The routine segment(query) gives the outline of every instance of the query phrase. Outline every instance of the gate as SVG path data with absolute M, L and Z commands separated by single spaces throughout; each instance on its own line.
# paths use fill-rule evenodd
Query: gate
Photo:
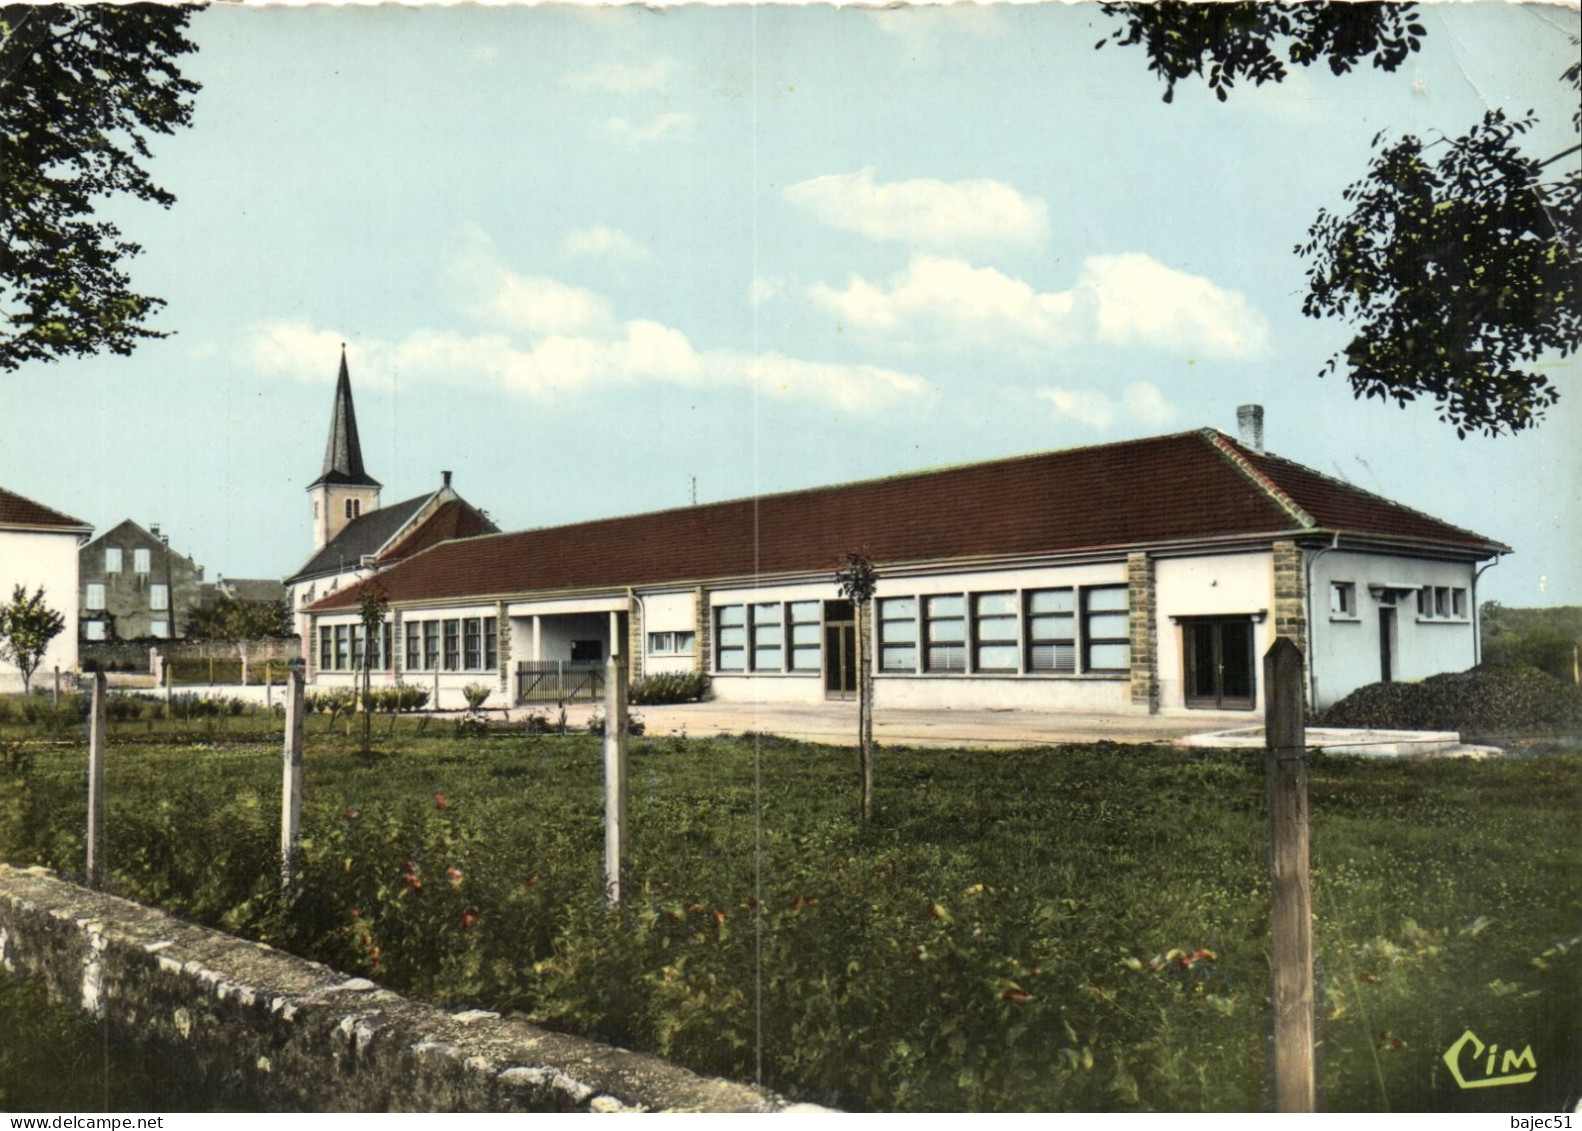
M 516 704 L 583 702 L 600 700 L 604 693 L 604 663 L 597 661 L 519 661 L 517 667 Z

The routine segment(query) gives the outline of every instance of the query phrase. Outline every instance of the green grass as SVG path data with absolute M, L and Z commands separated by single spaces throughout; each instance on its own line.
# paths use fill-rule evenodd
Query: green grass
M 549 1025 L 665 1054 L 707 1073 L 754 1079 L 797 1097 L 866 1110 L 1242 1110 L 1267 1104 L 1268 958 L 1262 765 L 1257 756 L 1103 745 L 999 753 L 881 750 L 875 821 L 857 821 L 854 753 L 769 739 L 634 741 L 631 762 L 634 904 L 624 916 L 602 909 L 599 745 L 585 736 L 495 736 L 467 741 L 405 723 L 382 743 L 395 754 L 366 759 L 315 715 L 307 764 L 302 897 L 286 906 L 276 892 L 279 744 L 264 728 L 159 740 L 134 723 L 110 753 L 108 857 L 115 891 L 297 951 L 425 998 L 526 1013 Z M 1391 762 L 1321 758 L 1313 769 L 1313 856 L 1321 1025 L 1321 1096 L 1330 1110 L 1556 1109 L 1582 1074 L 1578 947 L 1581 759 Z M 28 746 L 19 768 L 0 775 L 0 855 L 80 872 L 85 771 L 79 743 Z M 1439 1057 L 1467 1027 L 1502 1047 L 1531 1043 L 1541 1069 L 1531 1085 L 1460 1091 Z

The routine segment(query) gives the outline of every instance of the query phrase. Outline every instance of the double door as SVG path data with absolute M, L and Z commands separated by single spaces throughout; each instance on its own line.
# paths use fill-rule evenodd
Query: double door
M 1256 675 L 1253 625 L 1251 617 L 1191 618 L 1183 622 L 1183 638 L 1185 705 L 1192 708 L 1253 710 L 1256 697 Z

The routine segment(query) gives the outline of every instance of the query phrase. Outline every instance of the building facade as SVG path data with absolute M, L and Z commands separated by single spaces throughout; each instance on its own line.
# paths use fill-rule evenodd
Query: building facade
M 172 640 L 184 637 L 188 619 L 204 602 L 203 568 L 171 547 L 157 524 L 147 529 L 128 519 L 82 547 L 79 555 L 81 640 L 89 642 L 140 640 Z
M 1470 667 L 1477 659 L 1476 586 L 1479 567 L 1510 548 L 1262 451 L 1256 434 L 1241 440 L 1207 430 L 1003 460 L 865 482 L 436 545 L 379 573 L 393 612 L 374 653 L 381 680 L 431 685 L 441 706 L 460 705 L 465 684 L 487 682 L 512 702 L 544 664 L 592 663 L 619 652 L 635 677 L 665 671 L 705 671 L 720 699 L 801 702 L 854 695 L 860 640 L 874 658 L 876 701 L 882 706 L 1152 712 L 1264 709 L 1260 659 L 1278 636 L 1292 639 L 1308 658 L 1309 698 L 1320 708 L 1363 684 Z M 352 680 L 363 656 L 353 594 L 341 592 L 310 605 L 305 639 L 312 678 L 325 687 Z M 877 596 L 866 613 L 840 598 L 833 578 L 844 554 L 863 551 L 878 568 Z
M 63 615 L 65 628 L 49 645 L 37 673 L 72 672 L 78 669 L 78 548 L 93 534 L 90 524 L 0 488 L 0 604 L 9 604 L 18 585 L 31 595 L 43 588 L 45 604 Z M 0 660 L 0 694 L 22 691 L 22 674 L 15 666 Z

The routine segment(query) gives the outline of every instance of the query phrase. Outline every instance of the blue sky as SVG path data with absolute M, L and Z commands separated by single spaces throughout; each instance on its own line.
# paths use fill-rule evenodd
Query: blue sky
M 1201 86 L 1183 85 L 1170 106 L 1137 48 L 1093 47 L 1113 26 L 1092 4 L 870 11 L 816 7 L 207 9 L 194 17 L 187 73 L 202 82 L 193 129 L 155 144 L 154 177 L 179 197 L 170 211 L 119 200 L 106 209 L 147 252 L 132 264 L 136 285 L 169 301 L 157 324 L 174 336 L 118 356 L 33 365 L 0 379 L 0 483 L 107 529 L 123 518 L 158 523 L 213 576 L 283 576 L 311 551 L 307 486 L 320 468 L 340 347 L 347 342 L 366 462 L 392 502 L 428 491 L 452 468 L 458 489 L 508 530 L 666 507 L 704 501 L 1211 425 L 1233 432 L 1238 403 L 1265 404 L 1269 449 L 1513 545 L 1518 552 L 1484 577 L 1479 594 L 1511 604 L 1581 603 L 1578 438 L 1582 406 L 1577 359 L 1551 365 L 1563 401 L 1536 433 L 1459 441 L 1429 407 L 1356 402 L 1343 379 L 1316 376 L 1348 328 L 1302 317 L 1303 265 L 1293 251 L 1317 213 L 1363 173 L 1377 131 L 1460 134 L 1490 106 L 1540 114 L 1530 151 L 1545 157 L 1571 144 L 1572 99 L 1558 78 L 1573 56 L 1577 11 L 1501 4 L 1426 5 L 1426 48 L 1398 73 L 1311 71 L 1218 104 Z

